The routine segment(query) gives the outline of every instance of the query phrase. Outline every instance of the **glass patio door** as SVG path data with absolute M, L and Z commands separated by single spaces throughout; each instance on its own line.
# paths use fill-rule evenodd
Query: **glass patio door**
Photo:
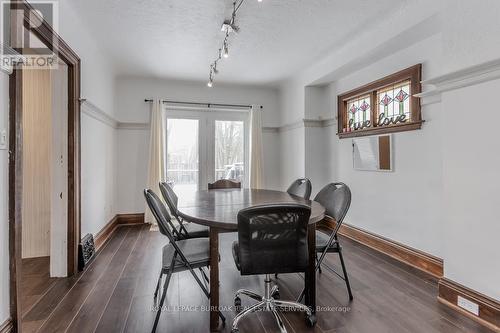
M 172 182 L 176 192 L 180 195 L 184 192 L 189 192 L 201 189 L 206 189 L 208 183 L 221 179 L 235 179 L 241 182 L 244 186 L 248 183 L 247 179 L 248 141 L 248 112 L 204 111 L 176 110 L 167 110 L 167 181 Z
M 243 121 L 215 120 L 215 127 L 215 180 L 226 179 L 236 180 L 244 184 L 245 180 L 245 130 Z
M 180 195 L 184 192 L 191 192 L 197 190 L 199 186 L 199 119 L 189 119 L 167 118 L 167 180 L 173 183 L 175 187 L 175 191 Z

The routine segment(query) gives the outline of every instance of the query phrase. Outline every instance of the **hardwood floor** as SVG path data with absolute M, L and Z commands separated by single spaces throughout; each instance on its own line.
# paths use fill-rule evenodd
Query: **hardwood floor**
M 152 296 L 160 268 L 161 248 L 167 241 L 161 234 L 149 230 L 146 225 L 119 227 L 112 238 L 102 249 L 86 271 L 72 278 L 56 280 L 49 290 L 24 316 L 23 332 L 150 332 L 154 317 Z M 344 282 L 326 270 L 317 277 L 317 298 L 319 307 L 330 307 L 330 311 L 319 311 L 316 328 L 307 329 L 302 313 L 285 314 L 285 322 L 288 332 L 426 332 L 490 332 L 485 328 L 437 302 L 437 280 L 370 249 L 347 239 L 342 239 L 347 267 L 350 277 L 355 300 L 349 302 Z M 197 311 L 195 307 L 208 307 L 208 301 L 194 281 L 189 271 L 173 275 L 167 296 L 166 308 L 161 317 L 157 332 L 208 332 L 209 316 L 207 312 Z M 236 269 L 232 258 L 230 245 L 237 234 L 222 234 L 221 239 L 221 306 L 232 307 L 234 292 L 240 288 L 248 288 L 263 293 L 263 276 L 241 277 Z M 261 312 L 250 316 L 240 323 L 240 332 L 279 332 L 271 313 Z M 283 274 L 277 279 L 282 299 L 294 299 L 304 286 L 300 274 Z M 227 321 L 221 332 L 229 332 L 234 312 L 229 308 L 225 313 Z M 338 256 L 331 254 L 327 259 L 329 264 L 339 268 Z M 251 303 L 243 297 L 243 306 Z
M 21 288 L 22 292 L 21 307 L 23 315 L 27 313 L 53 286 L 57 280 L 57 278 L 50 278 L 50 257 L 44 257 L 30 258 L 22 259 L 22 275 Z

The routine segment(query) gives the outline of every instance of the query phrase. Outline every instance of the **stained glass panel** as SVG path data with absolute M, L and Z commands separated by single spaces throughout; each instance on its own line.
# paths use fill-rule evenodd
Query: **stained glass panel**
M 357 97 L 348 101 L 347 103 L 348 111 L 348 121 L 347 126 L 348 128 L 352 118 L 352 123 L 351 127 L 358 126 L 356 127 L 361 127 L 364 122 L 371 119 L 371 106 L 370 95 L 364 95 L 366 96 Z
M 410 81 L 405 81 L 392 86 L 387 87 L 379 90 L 377 92 L 378 109 L 377 116 L 378 118 L 383 112 L 384 118 L 388 118 L 390 119 L 404 114 L 406 115 L 406 119 L 410 120 Z

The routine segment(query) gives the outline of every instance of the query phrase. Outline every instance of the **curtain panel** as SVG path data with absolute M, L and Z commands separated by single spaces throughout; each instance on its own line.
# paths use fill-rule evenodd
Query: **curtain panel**
M 146 186 L 157 194 L 161 199 L 161 195 L 159 187 L 159 182 L 166 180 L 166 127 L 165 114 L 163 111 L 163 104 L 161 100 L 155 99 L 151 104 L 150 139 L 149 152 L 148 175 Z M 146 203 L 145 214 L 145 223 L 158 224 Z
M 263 188 L 263 153 L 262 130 L 262 108 L 259 106 L 252 106 L 250 113 L 250 182 L 250 188 L 255 189 L 259 189 Z

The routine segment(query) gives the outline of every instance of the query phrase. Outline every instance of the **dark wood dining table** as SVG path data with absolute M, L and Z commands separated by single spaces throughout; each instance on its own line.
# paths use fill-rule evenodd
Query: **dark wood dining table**
M 316 223 L 324 219 L 325 211 L 323 206 L 314 201 L 308 200 L 279 191 L 259 189 L 224 189 L 220 190 L 202 190 L 184 194 L 179 197 L 178 207 L 180 216 L 187 221 L 209 226 L 210 244 L 210 332 L 219 330 L 219 319 L 217 311 L 219 307 L 219 233 L 237 232 L 237 213 L 244 208 L 266 204 L 293 203 L 305 204 L 311 207 L 311 213 L 308 231 L 309 268 L 305 273 L 305 302 L 315 314 L 316 308 L 316 300 L 315 237 Z

